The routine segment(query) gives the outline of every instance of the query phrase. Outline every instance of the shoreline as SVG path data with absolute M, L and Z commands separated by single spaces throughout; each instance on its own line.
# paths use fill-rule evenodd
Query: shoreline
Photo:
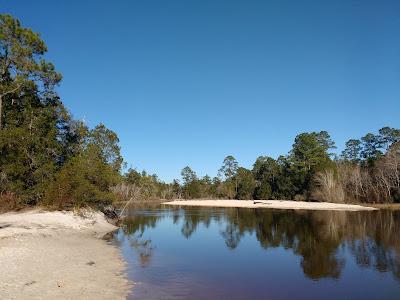
M 36 209 L 19 213 L 15 212 L 0 214 L 0 260 L 2 264 L 0 271 L 0 299 L 125 299 L 129 293 L 131 285 L 125 274 L 125 264 L 119 249 L 101 238 L 106 234 L 118 228 L 107 221 L 103 213 L 92 211 L 83 211 L 78 214 L 72 212 L 48 211 L 41 211 Z
M 308 202 L 300 201 L 278 200 L 255 200 L 256 204 L 254 204 L 254 200 L 175 200 L 173 201 L 163 202 L 164 205 L 185 206 L 210 207 L 221 207 L 228 208 L 226 207 L 241 208 L 260 208 L 281 209 L 304 210 L 324 210 L 347 211 L 377 210 L 378 208 L 367 206 L 351 204 L 342 204 L 326 202 Z

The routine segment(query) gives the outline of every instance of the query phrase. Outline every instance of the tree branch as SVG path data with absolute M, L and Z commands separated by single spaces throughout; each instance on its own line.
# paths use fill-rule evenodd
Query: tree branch
M 21 88 L 22 84 L 18 84 L 16 88 L 15 86 L 15 88 L 4 93 L 0 95 L 0 97 L 3 97 L 7 95 L 15 92 L 19 89 Z

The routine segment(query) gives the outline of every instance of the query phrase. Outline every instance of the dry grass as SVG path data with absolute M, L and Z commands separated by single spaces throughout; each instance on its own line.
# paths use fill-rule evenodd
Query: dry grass
M 396 203 L 378 204 L 363 204 L 359 203 L 361 204 L 359 205 L 372 207 L 380 209 L 396 210 L 400 210 L 400 203 Z
M 13 193 L 9 192 L 5 192 L 0 195 L 0 212 L 5 212 L 19 209 L 17 198 Z

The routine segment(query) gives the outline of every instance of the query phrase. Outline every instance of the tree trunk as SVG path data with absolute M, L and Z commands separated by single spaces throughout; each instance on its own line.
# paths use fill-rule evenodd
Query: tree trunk
M 0 96 L 0 131 L 2 128 L 2 96 Z
M 239 198 L 237 197 L 238 189 L 238 181 L 236 177 L 235 179 L 235 196 L 233 197 Z

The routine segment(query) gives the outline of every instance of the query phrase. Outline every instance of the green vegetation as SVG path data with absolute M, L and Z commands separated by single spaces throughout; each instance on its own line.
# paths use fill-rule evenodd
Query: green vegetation
M 72 119 L 54 89 L 61 79 L 61 75 L 57 73 L 53 65 L 43 60 L 47 49 L 39 35 L 24 27 L 9 15 L 0 15 L 0 22 L 0 203 L 3 208 L 12 209 L 26 205 L 47 205 L 67 208 L 72 206 L 91 205 L 101 207 L 110 203 L 116 197 L 110 190 L 110 186 L 114 185 L 121 179 L 120 173 L 122 161 L 117 135 L 102 124 L 90 129 L 81 122 Z
M 177 179 L 168 184 L 161 181 L 156 176 L 130 169 L 123 176 L 121 172 L 123 163 L 117 135 L 102 124 L 90 129 L 82 122 L 74 120 L 63 105 L 54 88 L 61 82 L 61 76 L 53 65 L 44 59 L 47 47 L 38 34 L 20 25 L 19 21 L 8 15 L 0 15 L 0 208 L 13 209 L 28 205 L 43 205 L 65 208 L 88 205 L 102 208 L 116 200 L 125 201 L 140 199 L 205 198 L 250 199 L 290 199 L 316 201 L 386 203 L 400 202 L 400 130 L 388 127 L 381 128 L 377 134 L 368 133 L 359 140 L 351 139 L 340 157 L 335 157 L 330 151 L 336 147 L 326 131 L 299 134 L 294 141 L 292 149 L 286 156 L 281 156 L 276 159 L 264 156 L 257 158 L 251 170 L 241 167 L 233 156 L 226 156 L 216 178 L 211 178 L 207 175 L 201 178 L 188 166 L 182 170 L 182 184 Z
M 400 137 L 400 130 L 388 127 L 383 127 L 376 136 L 370 132 L 359 140 L 353 139 L 348 141 L 344 150 L 339 157 L 335 156 L 329 150 L 337 148 L 326 131 L 299 134 L 295 139 L 291 150 L 288 155 L 275 158 L 263 156 L 257 158 L 251 171 L 240 167 L 233 156 L 227 156 L 224 160 L 218 176 L 212 180 L 198 179 L 197 175 L 188 166 L 183 170 L 182 175 L 190 169 L 190 186 L 203 186 L 201 190 L 197 189 L 195 195 L 193 189 L 189 189 L 188 182 L 184 177 L 185 198 L 217 198 L 240 199 L 289 199 L 311 201 L 349 202 L 380 203 L 400 202 Z
M 217 177 L 211 178 L 207 175 L 201 178 L 188 166 L 181 170 L 182 184 L 177 179 L 171 184 L 166 184 L 158 180 L 156 175 L 149 176 L 145 173 L 141 174 L 134 170 L 130 170 L 125 176 L 125 186 L 120 188 L 120 195 L 124 191 L 141 189 L 142 193 L 136 193 L 134 197 L 144 199 L 170 199 L 174 198 L 193 199 L 199 198 L 218 199 L 287 199 L 309 201 L 382 203 L 400 202 L 400 134 L 400 130 L 388 127 L 381 128 L 376 136 L 370 132 L 359 140 L 353 139 L 348 141 L 344 150 L 340 156 L 336 156 L 329 151 L 336 148 L 334 143 L 326 131 L 299 134 L 295 139 L 291 151 L 285 156 L 280 156 L 276 159 L 266 156 L 261 156 L 257 158 L 251 170 L 241 167 L 233 156 L 227 156 L 223 161 Z M 134 193 L 126 193 L 125 200 L 131 200 Z

